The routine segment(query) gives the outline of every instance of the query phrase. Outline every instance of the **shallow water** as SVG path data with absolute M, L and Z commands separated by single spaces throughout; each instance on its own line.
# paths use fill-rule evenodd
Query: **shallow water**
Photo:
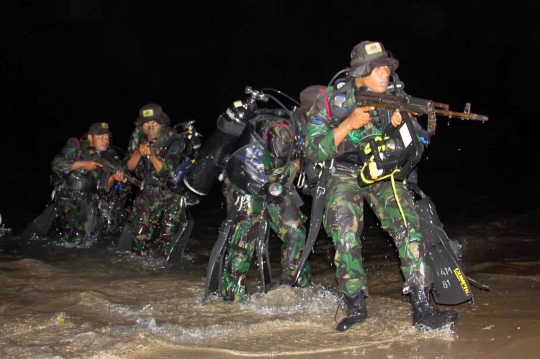
M 0 358 L 231 358 L 240 356 L 314 358 L 370 357 L 375 358 L 482 358 L 534 357 L 540 345 L 540 309 L 537 304 L 540 288 L 540 256 L 539 243 L 540 212 L 533 212 L 502 220 L 449 227 L 445 230 L 462 245 L 464 269 L 469 277 L 490 287 L 490 292 L 474 288 L 474 304 L 469 302 L 455 307 L 461 319 L 455 326 L 438 331 L 423 333 L 412 329 L 409 300 L 401 296 L 401 276 L 396 253 L 389 239 L 376 225 L 368 224 L 364 234 L 364 253 L 369 282 L 370 296 L 367 300 L 369 318 L 365 323 L 344 333 L 335 332 L 335 324 L 346 314 L 336 291 L 330 242 L 321 235 L 312 258 L 314 287 L 306 289 L 279 287 L 264 294 L 258 291 L 258 274 L 254 263 L 248 280 L 251 296 L 246 304 L 227 304 L 214 295 L 206 305 L 202 304 L 206 264 L 222 215 L 222 211 L 202 209 L 194 215 L 197 223 L 182 265 L 167 269 L 159 259 L 135 257 L 115 252 L 115 238 L 88 248 L 64 248 L 47 239 L 19 243 L 15 234 L 1 237 L 0 268 L 0 320 L 2 331 L 0 338 Z M 272 237 L 270 253 L 274 278 L 279 278 L 278 260 L 279 242 Z

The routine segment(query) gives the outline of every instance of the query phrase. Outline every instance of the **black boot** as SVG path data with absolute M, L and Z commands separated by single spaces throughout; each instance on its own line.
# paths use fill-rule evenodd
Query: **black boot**
M 446 311 L 440 311 L 430 303 L 430 299 L 429 288 L 421 289 L 411 288 L 409 293 L 411 298 L 411 302 L 413 311 L 413 324 L 417 329 L 421 329 L 424 327 L 431 329 L 438 329 L 449 323 L 454 323 L 458 321 L 458 313 L 452 310 Z
M 348 310 L 347 311 L 347 316 L 339 322 L 336 328 L 337 331 L 344 331 L 348 329 L 355 324 L 359 324 L 366 320 L 367 316 L 367 310 L 364 295 L 362 291 L 359 294 L 353 297 L 348 297 L 346 294 L 344 297 Z

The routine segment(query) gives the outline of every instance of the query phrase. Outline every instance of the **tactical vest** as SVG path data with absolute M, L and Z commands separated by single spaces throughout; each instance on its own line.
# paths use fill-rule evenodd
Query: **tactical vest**
M 154 174 L 154 168 L 149 158 L 143 157 L 139 163 L 135 171 L 138 177 L 142 179 L 145 185 L 152 187 L 166 188 L 167 184 L 166 180 L 159 178 Z M 158 158 L 164 162 L 168 160 L 171 150 L 176 143 L 184 141 L 182 137 L 175 133 L 173 133 L 167 138 L 161 137 L 153 145 L 154 149 L 158 152 Z
M 371 118 L 373 125 L 381 131 L 380 135 L 370 136 L 363 140 L 356 148 L 347 150 L 344 154 L 334 159 L 335 164 L 344 164 L 356 169 L 360 166 L 359 185 L 369 185 L 376 181 L 385 179 L 391 176 L 399 180 L 405 179 L 421 158 L 423 146 L 418 137 L 421 127 L 416 120 L 406 113 L 402 113 L 403 123 L 395 129 L 391 124 L 391 118 L 393 111 L 382 109 L 372 111 Z M 334 92 L 328 102 L 333 127 L 337 127 L 353 111 L 355 107 L 345 110 L 336 105 L 336 98 L 350 90 L 354 84 L 351 80 Z

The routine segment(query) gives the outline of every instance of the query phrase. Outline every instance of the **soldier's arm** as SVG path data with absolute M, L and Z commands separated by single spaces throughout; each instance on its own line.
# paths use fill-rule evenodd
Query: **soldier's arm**
M 172 143 L 168 154 L 166 159 L 162 160 L 157 159 L 161 166 L 158 171 L 158 167 L 154 163 L 154 161 L 151 156 L 152 163 L 156 171 L 156 176 L 161 179 L 167 180 L 171 180 L 175 173 L 176 168 L 179 166 L 184 148 L 182 140 L 179 140 Z
M 312 162 L 317 163 L 332 159 L 339 156 L 343 153 L 343 149 L 338 147 L 336 140 L 335 130 L 331 125 L 331 116 L 328 112 L 324 103 L 324 99 L 320 94 L 316 99 L 314 104 L 308 116 L 307 131 L 305 142 L 305 147 L 306 157 Z
M 344 120 L 333 130 L 334 134 L 334 140 L 337 146 L 341 144 L 351 131 L 357 129 L 361 128 L 369 122 L 371 118 L 369 111 L 373 110 L 375 108 L 371 106 L 356 107 L 349 116 Z M 399 122 L 401 122 L 401 118 L 399 115 Z M 394 121 L 394 117 L 392 117 L 392 121 Z M 399 112 L 395 115 L 398 116 Z
M 57 154 L 51 163 L 51 170 L 59 174 L 68 174 L 72 169 L 72 167 L 76 160 L 78 152 L 78 148 L 76 144 L 72 141 L 68 141 L 64 146 L 61 151 Z
M 125 169 L 129 171 L 134 171 L 136 167 L 142 156 L 139 151 L 140 135 L 140 130 L 136 129 L 133 132 L 129 141 L 128 147 L 124 157 Z

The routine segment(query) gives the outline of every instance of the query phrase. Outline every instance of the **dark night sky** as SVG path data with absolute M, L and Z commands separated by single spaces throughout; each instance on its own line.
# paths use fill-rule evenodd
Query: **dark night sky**
M 218 115 L 234 100 L 243 99 L 245 86 L 276 88 L 296 98 L 301 89 L 314 83 L 327 83 L 336 72 L 348 66 L 349 53 L 353 46 L 363 40 L 379 40 L 401 61 L 399 72 L 409 94 L 448 103 L 453 111 L 462 111 L 465 102 L 472 102 L 472 112 L 488 115 L 491 120 L 484 124 L 440 118 L 437 135 L 427 151 L 421 169 L 424 189 L 433 193 L 443 187 L 439 200 L 443 205 L 456 200 L 442 195 L 450 187 L 461 198 L 469 195 L 509 197 L 501 189 L 523 193 L 538 172 L 539 128 L 532 109 L 537 107 L 537 58 L 540 30 L 537 20 L 540 6 L 528 1 L 457 1 L 300 1 L 256 0 L 209 2 L 189 0 L 178 1 L 94 0 L 23 0 L 4 3 L 1 18 L 1 65 L 3 149 L 0 212 L 7 223 L 6 214 L 23 211 L 39 214 L 52 190 L 48 185 L 49 163 L 68 137 L 80 137 L 92 122 L 108 121 L 115 135 L 115 145 L 125 148 L 140 106 L 150 102 L 159 103 L 175 123 L 194 118 L 200 133 L 209 134 Z M 538 199 L 538 189 L 528 194 L 520 194 L 532 203 Z M 467 186 L 471 191 L 457 190 Z

